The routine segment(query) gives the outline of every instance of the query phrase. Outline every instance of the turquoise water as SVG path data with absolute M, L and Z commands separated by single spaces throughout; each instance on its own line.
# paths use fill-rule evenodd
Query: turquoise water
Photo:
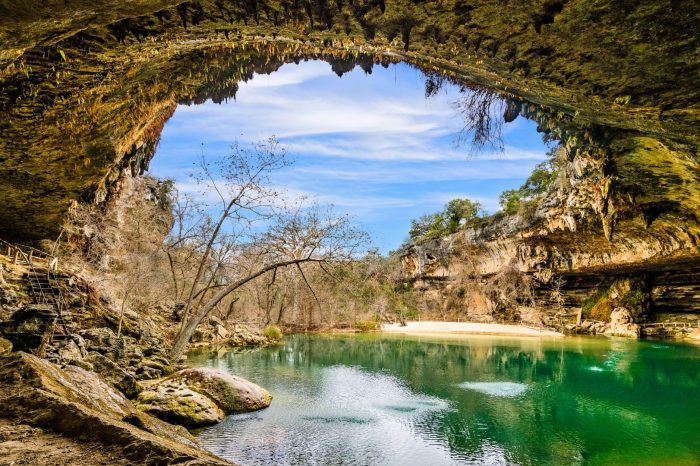
M 350 336 L 296 336 L 287 337 L 281 346 L 240 353 L 230 352 L 190 354 L 191 364 L 230 371 L 266 387 L 275 396 L 270 409 L 231 417 L 199 434 L 201 444 L 214 453 L 244 465 L 395 465 L 508 464 L 541 465 L 613 464 L 700 465 L 700 347 L 662 342 L 614 340 L 599 338 L 527 339 L 484 337 L 437 338 L 372 335 Z

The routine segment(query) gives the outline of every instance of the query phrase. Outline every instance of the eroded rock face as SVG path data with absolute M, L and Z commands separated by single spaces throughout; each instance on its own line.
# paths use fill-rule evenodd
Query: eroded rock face
M 161 380 L 147 385 L 147 389 L 140 393 L 136 401 L 139 408 L 164 420 L 177 423 L 189 427 L 196 427 L 213 424 L 222 420 L 225 415 L 262 409 L 270 405 L 272 397 L 267 390 L 245 379 L 213 369 L 192 369 L 183 370 Z
M 420 64 L 428 70 L 490 86 L 509 97 L 506 120 L 512 120 L 528 101 L 587 124 L 594 123 L 697 143 L 698 106 L 694 62 L 699 39 L 693 32 L 699 7 L 692 1 L 676 7 L 645 0 L 621 9 L 616 2 L 576 0 L 561 2 L 462 2 L 390 0 L 378 2 L 309 3 L 266 2 L 264 15 L 255 1 L 250 8 L 219 1 L 146 0 L 128 5 L 104 2 L 86 7 L 83 2 L 68 0 L 59 6 L 15 3 L 0 6 L 0 78 L 4 91 L 0 97 L 0 111 L 11 116 L 0 123 L 0 153 L 5 156 L 0 179 L 2 234 L 19 237 L 52 238 L 72 201 L 87 198 L 102 201 L 126 173 L 139 174 L 152 154 L 161 128 L 178 103 L 202 102 L 209 98 L 216 102 L 235 95 L 236 81 L 248 79 L 256 71 L 273 71 L 275 67 L 262 67 L 280 55 L 291 61 L 311 56 L 328 59 L 337 71 L 369 63 L 388 50 L 395 57 Z

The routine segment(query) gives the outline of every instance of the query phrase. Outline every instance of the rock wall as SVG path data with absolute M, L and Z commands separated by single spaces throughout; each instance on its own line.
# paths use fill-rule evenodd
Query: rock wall
M 412 283 L 422 310 L 429 313 L 432 308 L 444 316 L 481 320 L 510 319 L 560 326 L 577 322 L 586 301 L 599 290 L 606 290 L 618 283 L 633 280 L 643 284 L 638 291 L 650 297 L 647 320 L 666 320 L 695 323 L 700 319 L 700 296 L 696 292 L 700 287 L 700 230 L 697 188 L 700 184 L 698 164 L 681 149 L 667 149 L 666 168 L 653 171 L 650 164 L 644 177 L 639 176 L 627 160 L 647 154 L 646 139 L 640 138 L 630 146 L 619 147 L 614 137 L 604 157 L 589 151 L 564 147 L 566 162 L 555 185 L 539 203 L 537 210 L 529 217 L 500 215 L 477 227 L 466 229 L 447 237 L 412 245 L 404 251 L 402 261 L 405 274 Z M 681 177 L 689 181 L 671 185 L 670 178 Z M 684 169 L 672 168 L 683 159 L 686 164 Z M 645 178 L 650 182 L 644 187 L 641 181 Z M 639 183 L 631 189 L 633 178 Z

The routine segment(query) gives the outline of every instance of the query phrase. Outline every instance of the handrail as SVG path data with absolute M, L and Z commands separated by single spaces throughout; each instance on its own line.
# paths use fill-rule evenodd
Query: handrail
M 29 263 L 36 259 L 46 262 L 48 270 L 56 270 L 58 263 L 58 257 L 47 253 L 38 249 L 29 246 L 14 244 L 8 242 L 0 238 L 0 245 L 3 245 L 8 248 L 8 256 L 12 257 L 18 254 L 24 256 L 25 260 Z M 29 254 L 26 253 L 25 250 L 29 250 Z
M 62 289 L 58 284 L 52 283 L 56 281 L 52 276 L 51 272 L 57 270 L 58 258 L 37 249 L 29 247 L 30 251 L 28 255 L 23 249 L 23 246 L 16 245 L 0 239 L 0 243 L 8 248 L 8 255 L 16 260 L 20 255 L 27 264 L 29 268 L 29 281 L 33 283 L 33 293 L 39 302 L 38 304 L 55 305 L 58 316 L 65 333 L 69 333 L 67 327 L 63 312 L 66 307 Z M 34 259 L 43 260 L 47 262 L 46 275 L 46 281 L 51 292 L 52 300 L 45 293 L 39 277 L 43 274 L 34 267 Z M 33 255 L 36 251 L 37 256 Z

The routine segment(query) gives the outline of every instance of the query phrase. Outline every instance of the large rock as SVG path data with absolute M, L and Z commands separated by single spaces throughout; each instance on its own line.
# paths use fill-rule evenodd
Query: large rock
M 619 336 L 633 338 L 639 338 L 640 330 L 638 325 L 634 323 L 633 317 L 629 311 L 623 307 L 619 307 L 614 309 L 610 316 L 610 321 L 609 328 L 605 333 L 614 336 Z
M 12 342 L 15 351 L 23 351 L 32 353 L 40 357 L 44 356 L 48 342 L 52 333 L 58 317 L 57 313 L 52 306 L 47 305 L 31 304 L 15 312 L 7 322 L 0 323 L 0 333 L 3 337 Z
M 265 389 L 243 378 L 217 370 L 205 368 L 191 368 L 180 371 L 172 376 L 172 380 L 178 380 L 185 385 L 194 390 L 205 395 L 214 401 L 225 414 L 229 414 L 259 410 L 269 406 L 273 396 Z
M 195 427 L 212 424 L 220 421 L 224 415 L 257 410 L 268 406 L 273 398 L 267 390 L 245 379 L 213 369 L 185 369 L 163 379 L 149 384 L 136 400 L 136 405 L 143 410 L 169 422 L 175 422 L 188 427 Z
M 192 436 L 182 427 L 170 425 L 136 409 L 133 404 L 94 373 L 74 366 L 68 366 L 65 370 L 47 361 L 26 353 L 19 352 L 0 358 L 0 417 L 37 427 L 50 429 L 57 433 L 114 446 L 133 464 L 157 464 L 220 465 L 229 464 L 198 448 Z
M 139 394 L 135 402 L 140 409 L 167 422 L 181 425 L 190 428 L 201 427 L 218 423 L 224 418 L 224 414 L 212 400 L 201 394 L 192 390 L 175 380 L 164 380 L 164 381 Z

